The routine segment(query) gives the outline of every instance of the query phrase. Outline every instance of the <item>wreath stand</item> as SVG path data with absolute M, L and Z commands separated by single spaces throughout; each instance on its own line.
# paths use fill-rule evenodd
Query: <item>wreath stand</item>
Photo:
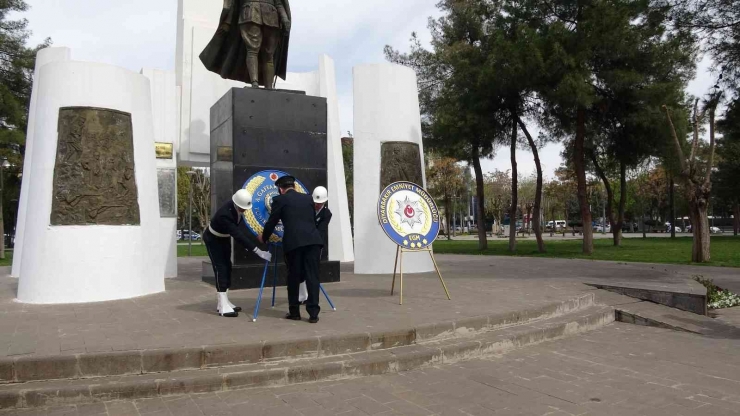
M 272 302 L 271 307 L 274 308 L 275 304 L 277 279 L 278 275 L 278 266 L 277 249 L 280 244 L 278 243 L 270 243 L 268 246 L 268 252 L 272 253 L 274 274 L 273 272 Z M 258 297 L 254 312 L 252 321 L 256 322 L 257 320 L 261 303 L 268 270 L 270 265 L 270 261 L 265 261 L 265 264 Z M 335 311 L 337 310 L 331 299 L 325 290 L 323 285 L 319 284 L 320 289 L 326 298 L 332 309 Z
M 451 300 L 450 294 L 444 281 L 440 270 L 436 262 L 433 252 L 431 248 L 417 249 L 406 249 L 400 246 L 397 246 L 396 257 L 394 264 L 394 270 L 391 294 L 392 296 L 394 293 L 397 269 L 399 271 L 400 281 L 400 305 L 403 305 L 403 254 L 406 252 L 412 252 L 416 253 L 424 251 L 429 253 L 434 265 L 436 271 L 442 284 L 448 300 Z M 398 263 L 400 258 L 400 264 Z

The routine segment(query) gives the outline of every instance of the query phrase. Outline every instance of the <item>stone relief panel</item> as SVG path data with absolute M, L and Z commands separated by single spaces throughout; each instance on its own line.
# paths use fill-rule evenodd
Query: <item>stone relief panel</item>
M 59 115 L 57 152 L 54 170 L 52 210 L 50 222 L 53 226 L 76 225 L 140 225 L 140 215 L 135 170 L 131 114 L 114 110 L 84 107 L 67 107 L 60 109 Z
M 381 191 L 390 184 L 399 181 L 408 181 L 423 186 L 423 175 L 421 163 L 420 149 L 418 144 L 407 142 L 385 142 L 381 144 L 381 156 L 380 189 Z
M 177 186 L 176 182 L 177 178 L 175 169 L 158 169 L 158 187 L 160 214 L 161 218 L 177 218 L 177 204 L 176 202 Z

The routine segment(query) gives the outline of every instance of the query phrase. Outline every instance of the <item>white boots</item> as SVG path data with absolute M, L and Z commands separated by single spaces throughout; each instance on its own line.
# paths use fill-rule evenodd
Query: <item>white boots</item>
M 225 292 L 218 292 L 217 295 L 218 296 L 217 301 L 218 299 L 217 309 L 220 316 L 229 317 L 238 317 L 238 312 L 235 307 L 228 299 L 228 294 Z

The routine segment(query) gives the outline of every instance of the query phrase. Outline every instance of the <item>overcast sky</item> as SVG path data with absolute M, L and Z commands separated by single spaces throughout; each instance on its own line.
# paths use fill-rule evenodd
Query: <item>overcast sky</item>
M 294 0 L 291 4 L 294 21 L 292 31 L 288 71 L 293 72 L 306 72 L 316 70 L 319 54 L 326 53 L 334 59 L 336 64 L 342 134 L 352 130 L 352 67 L 358 64 L 384 62 L 383 47 L 387 44 L 406 50 L 409 43 L 410 34 L 416 30 L 424 41 L 430 37 L 426 28 L 428 17 L 438 15 L 435 6 L 438 0 Z M 117 65 L 137 72 L 142 68 L 174 70 L 175 58 L 177 0 L 26 0 L 32 9 L 22 15 L 29 20 L 33 36 L 30 42 L 37 44 L 50 36 L 55 46 L 71 47 L 74 60 L 102 62 Z M 545 173 L 549 178 L 560 163 L 561 145 L 553 144 L 541 150 L 541 157 Z M 691 93 L 702 96 L 707 92 L 712 84 L 712 78 L 707 72 L 708 63 L 704 61 L 699 70 L 699 77 L 689 87 Z M 501 148 L 494 159 L 484 161 L 483 166 L 485 171 L 510 169 L 508 148 Z M 518 156 L 519 172 L 534 172 L 534 164 L 531 153 L 522 150 Z M 222 4 L 222 0 L 200 0 Z

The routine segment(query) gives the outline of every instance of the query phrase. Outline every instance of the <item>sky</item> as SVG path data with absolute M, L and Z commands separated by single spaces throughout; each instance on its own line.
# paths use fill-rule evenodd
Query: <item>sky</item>
M 387 44 L 404 51 L 408 49 L 411 32 L 417 32 L 423 42 L 428 42 L 430 36 L 427 27 L 428 18 L 440 16 L 435 7 L 437 0 L 293 0 L 291 4 L 293 20 L 288 68 L 289 72 L 308 72 L 317 69 L 319 54 L 326 53 L 335 60 L 342 132 L 346 134 L 353 127 L 352 68 L 357 64 L 384 62 L 383 48 Z M 20 16 L 29 19 L 29 28 L 34 32 L 29 43 L 37 44 L 50 37 L 55 46 L 71 47 L 74 60 L 109 63 L 138 72 L 142 68 L 174 70 L 175 62 L 177 0 L 26 0 L 31 8 Z M 539 151 L 545 175 L 550 178 L 561 163 L 562 145 L 552 143 Z M 700 64 L 697 79 L 688 86 L 691 93 L 700 96 L 705 95 L 713 84 L 713 78 L 708 72 L 709 62 L 705 60 Z M 482 161 L 484 172 L 511 169 L 509 148 L 499 148 L 494 159 Z M 519 172 L 526 174 L 535 171 L 532 153 L 523 149 L 518 151 Z M 200 0 L 219 3 L 223 0 Z M 537 126 L 532 126 L 532 132 L 538 132 Z

